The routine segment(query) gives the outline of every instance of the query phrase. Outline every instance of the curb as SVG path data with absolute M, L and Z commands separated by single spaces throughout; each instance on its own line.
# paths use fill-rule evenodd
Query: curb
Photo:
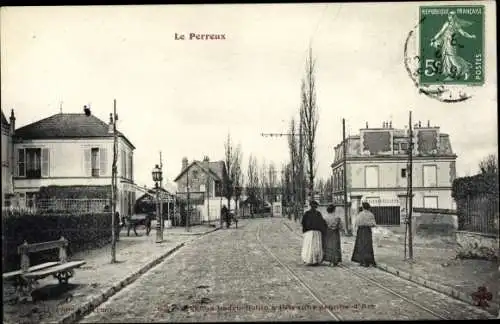
M 377 268 L 381 270 L 417 284 L 446 295 L 453 298 L 460 300 L 471 305 L 476 306 L 471 296 L 468 295 L 462 291 L 459 291 L 449 286 L 441 284 L 431 280 L 426 279 L 422 277 L 414 275 L 405 271 L 400 270 L 394 267 L 386 265 L 387 264 L 377 263 Z M 489 304 L 498 307 L 500 306 L 497 303 L 490 301 Z M 486 308 L 485 311 L 489 311 Z
M 136 280 L 143 274 L 161 262 L 166 258 L 184 246 L 186 242 L 182 242 L 171 249 L 162 255 L 156 258 L 125 278 L 114 284 L 113 286 L 101 291 L 100 295 L 91 297 L 90 300 L 79 306 L 61 319 L 55 322 L 58 324 L 66 324 L 73 323 L 92 311 L 122 289 Z
M 203 232 L 197 233 L 182 232 L 176 233 L 170 233 L 166 232 L 165 234 L 175 235 L 184 236 L 196 236 L 205 235 L 216 231 L 220 229 L 219 227 Z

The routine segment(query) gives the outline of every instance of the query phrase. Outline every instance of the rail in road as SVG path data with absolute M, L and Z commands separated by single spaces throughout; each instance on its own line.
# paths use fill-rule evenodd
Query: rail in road
M 441 307 L 432 301 L 437 297 L 427 299 L 421 295 L 432 293 L 436 294 L 438 293 L 426 288 L 422 287 L 410 282 L 393 276 L 377 269 L 371 268 L 370 277 L 345 265 L 340 265 L 332 269 L 341 269 L 344 275 L 351 275 L 349 281 L 361 287 L 368 287 L 372 290 L 378 289 L 376 294 L 381 295 L 391 295 L 391 300 L 394 300 L 394 307 L 399 307 L 408 310 L 413 309 L 414 314 L 420 314 L 417 316 L 429 315 L 434 319 L 448 320 L 457 318 L 457 313 L 445 307 Z M 305 288 L 308 293 L 317 301 L 319 305 L 329 313 L 333 320 L 342 322 L 343 318 L 339 313 L 327 306 L 327 300 L 332 298 L 331 294 L 327 295 L 312 287 L 314 282 L 303 277 L 289 265 L 290 261 L 284 260 L 286 253 L 282 258 L 275 252 L 262 240 L 261 233 L 265 224 L 261 224 L 257 230 L 256 239 L 267 253 L 278 262 L 281 267 L 296 281 Z M 297 243 L 301 242 L 302 238 L 300 234 L 295 231 L 285 223 L 281 223 L 289 229 L 280 226 L 280 232 L 286 231 L 286 233 L 291 234 L 297 239 Z M 465 304 L 456 306 L 459 301 L 453 301 L 455 307 L 461 308 L 464 313 L 470 306 Z M 445 302 L 451 303 L 448 296 L 443 295 Z M 420 296 L 420 300 L 413 299 L 411 296 Z M 395 290 L 399 288 L 407 293 L 401 293 Z M 313 267 L 313 269 L 318 269 L 318 267 Z M 352 280 L 357 277 L 357 281 Z M 430 308 L 438 308 L 438 310 Z

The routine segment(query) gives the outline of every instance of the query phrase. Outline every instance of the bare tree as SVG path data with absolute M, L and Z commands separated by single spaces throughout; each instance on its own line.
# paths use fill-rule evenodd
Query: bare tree
M 325 181 L 324 183 L 323 179 L 318 179 L 320 180 L 316 182 L 315 187 L 316 187 L 315 192 L 319 193 L 320 201 L 324 201 L 325 199 L 324 195 Z
M 315 60 L 312 56 L 312 50 L 310 47 L 308 59 L 306 61 L 306 73 L 305 77 L 302 81 L 301 94 L 301 126 L 303 127 L 304 137 L 304 146 L 306 157 L 307 166 L 308 186 L 310 195 L 312 195 L 314 190 L 314 181 L 317 169 L 316 160 L 316 148 L 315 144 L 316 134 L 319 118 L 316 100 L 315 65 Z
M 268 194 L 268 182 L 266 170 L 267 168 L 265 158 L 261 163 L 259 167 L 259 177 L 260 183 L 261 199 L 262 203 L 264 203 Z
M 498 174 L 498 159 L 496 154 L 490 154 L 482 160 L 480 161 L 479 166 L 481 173 L 486 174 L 494 174 L 494 175 Z
M 241 161 L 242 155 L 241 150 L 241 146 L 239 145 L 234 149 L 230 134 L 228 134 L 227 139 L 225 143 L 225 159 L 226 169 L 228 176 L 228 180 L 225 184 L 224 196 L 228 201 L 228 209 L 231 210 L 231 199 L 234 194 L 234 187 L 240 185 L 241 179 Z
M 275 164 L 271 161 L 269 164 L 268 169 L 268 193 L 270 198 L 269 198 L 271 203 L 275 201 L 275 191 L 277 184 L 277 172 Z
M 258 200 L 259 194 L 259 177 L 257 159 L 252 155 L 249 156 L 247 175 L 247 193 L 251 207 L 251 214 L 253 215 L 255 205 Z

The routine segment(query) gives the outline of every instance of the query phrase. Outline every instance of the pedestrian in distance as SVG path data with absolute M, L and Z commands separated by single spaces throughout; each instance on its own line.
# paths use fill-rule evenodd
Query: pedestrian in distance
M 370 210 L 370 205 L 366 202 L 362 202 L 362 211 L 358 214 L 355 222 L 355 226 L 357 229 L 355 244 L 353 254 L 351 260 L 358 263 L 362 266 L 367 267 L 372 266 L 376 266 L 374 255 L 372 233 L 372 228 L 376 226 L 375 218 L 374 214 Z
M 317 209 L 318 205 L 317 201 L 311 201 L 309 210 L 305 212 L 302 218 L 303 242 L 301 257 L 303 262 L 307 265 L 319 265 L 323 260 L 323 253 L 322 238 L 326 233 L 327 225 L 321 214 Z
M 333 204 L 327 207 L 327 215 L 325 216 L 325 220 L 327 224 L 326 234 L 323 238 L 323 247 L 324 261 L 330 262 L 329 266 L 337 266 L 342 260 L 341 245 L 340 232 L 343 228 L 342 224 L 341 217 L 335 213 L 336 208 Z
M 225 206 L 227 205 L 223 205 L 221 209 L 221 217 L 223 222 L 226 223 L 226 227 L 228 227 L 228 222 L 229 212 L 227 207 Z

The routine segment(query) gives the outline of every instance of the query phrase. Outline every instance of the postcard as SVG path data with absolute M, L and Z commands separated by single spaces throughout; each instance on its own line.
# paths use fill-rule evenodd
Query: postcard
M 2 139 L 2 195 L 3 323 L 193 322 L 443 320 L 499 318 L 499 282 L 498 103 L 496 9 L 494 1 L 423 1 L 407 2 L 228 4 L 1 7 L 0 16 Z

